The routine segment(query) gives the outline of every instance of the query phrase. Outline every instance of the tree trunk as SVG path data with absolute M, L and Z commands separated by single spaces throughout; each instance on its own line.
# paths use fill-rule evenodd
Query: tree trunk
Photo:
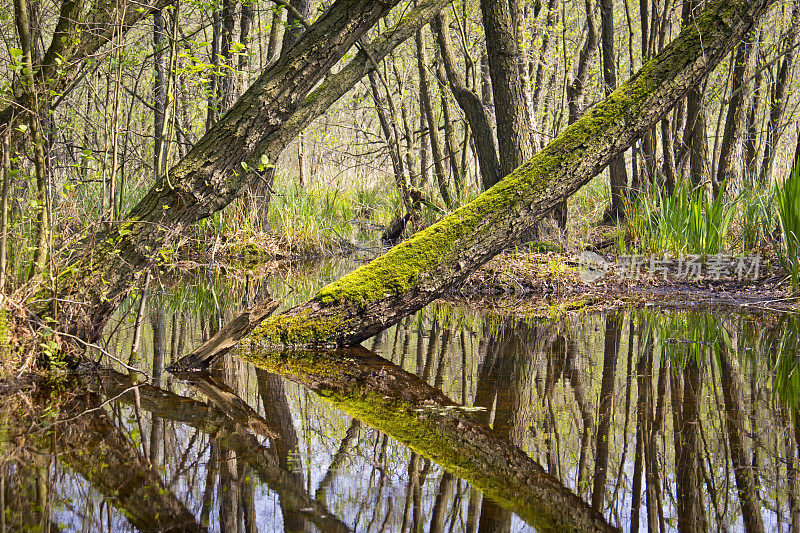
M 585 6 L 587 25 L 587 37 L 581 50 L 579 56 L 575 75 L 571 83 L 567 88 L 567 93 L 569 116 L 568 120 L 569 124 L 576 122 L 584 112 L 584 104 L 585 88 L 589 72 L 590 64 L 597 50 L 598 38 L 597 25 L 596 25 L 593 2 L 590 0 L 586 0 Z M 607 88 L 607 95 L 614 91 Z M 604 77 L 606 66 L 604 60 Z M 612 54 L 611 61 L 614 59 Z
M 756 120 L 761 101 L 762 81 L 764 68 L 761 68 L 760 62 L 756 62 L 756 72 L 753 81 L 753 93 L 749 100 L 742 144 L 744 173 L 749 185 L 755 185 L 758 176 L 757 159 L 758 150 L 756 144 L 758 138 L 758 134 Z M 753 45 L 754 49 L 754 54 L 759 55 L 759 48 L 762 34 L 760 30 L 759 37 Z
M 604 357 L 598 413 L 598 418 L 595 449 L 596 453 L 596 459 L 591 500 L 592 507 L 603 513 L 604 499 L 608 468 L 609 444 L 608 440 L 611 423 L 616 377 L 617 359 L 622 329 L 622 316 L 616 313 L 606 318 L 606 324 L 604 346 Z
M 585 87 L 589 71 L 590 64 L 597 50 L 598 34 L 594 11 L 594 2 L 586 0 L 585 4 L 587 32 L 587 37 L 583 47 L 580 52 L 575 76 L 566 90 L 568 107 L 568 124 L 573 124 L 584 112 Z M 554 213 L 556 221 L 561 229 L 566 228 L 567 218 L 567 198 L 556 208 Z M 607 95 L 613 92 L 608 90 Z
M 153 90 L 154 128 L 154 137 L 153 150 L 154 154 L 153 167 L 153 176 L 161 176 L 167 167 L 164 158 L 164 141 L 167 93 L 166 70 L 166 60 L 165 53 L 167 44 L 165 20 L 161 9 L 153 12 L 153 59 L 155 76 Z
M 428 137 L 430 144 L 435 176 L 441 197 L 448 209 L 452 209 L 454 204 L 450 195 L 443 151 L 439 131 L 438 121 L 434 113 L 430 93 L 430 85 L 427 70 L 428 63 L 423 29 L 419 29 L 415 35 L 417 62 L 419 77 L 419 90 L 420 104 L 425 115 L 428 126 Z
M 530 121 L 519 66 L 521 62 L 521 55 L 518 44 L 517 28 L 518 10 L 516 0 L 481 0 L 481 10 L 483 18 L 496 121 L 501 175 L 507 176 L 530 158 L 533 152 Z
M 787 103 L 790 88 L 789 84 L 792 74 L 795 56 L 795 44 L 797 35 L 800 31 L 800 0 L 794 0 L 792 5 L 791 26 L 784 41 L 785 45 L 784 57 L 777 74 L 770 104 L 769 121 L 765 135 L 764 150 L 759 177 L 759 183 L 766 185 L 770 183 L 772 167 L 778 143 L 784 127 L 782 123 L 783 116 Z
M 737 47 L 734 60 L 734 67 L 731 86 L 731 96 L 728 103 L 728 107 L 721 145 L 719 153 L 719 161 L 716 179 L 717 189 L 730 182 L 735 181 L 736 174 L 735 163 L 735 152 L 736 142 L 742 132 L 745 121 L 745 108 L 744 101 L 748 85 L 745 76 L 748 69 L 751 65 L 751 59 L 754 51 L 753 40 L 756 34 L 755 30 L 750 32 L 747 36 Z
M 746 531 L 756 533 L 765 531 L 761 512 L 762 506 L 759 495 L 759 482 L 757 470 L 750 464 L 749 453 L 746 443 L 746 431 L 745 424 L 746 414 L 743 403 L 742 377 L 738 361 L 728 348 L 725 341 L 720 339 L 718 343 L 721 376 L 723 383 L 722 390 L 724 399 L 727 431 L 731 457 L 744 524 Z
M 459 151 L 456 139 L 456 134 L 453 125 L 454 120 L 451 112 L 450 99 L 447 89 L 446 75 L 441 60 L 437 65 L 437 69 L 436 76 L 438 84 L 443 120 L 445 144 L 450 171 L 453 181 L 455 200 L 456 204 L 460 204 L 459 199 L 464 193 L 464 172 L 459 163 Z
M 705 531 L 707 526 L 702 502 L 700 468 L 699 463 L 701 447 L 699 429 L 702 374 L 693 355 L 689 354 L 683 371 L 684 387 L 681 421 L 675 430 L 681 443 L 680 449 L 675 452 L 678 526 L 679 531 Z
M 287 25 L 283 35 L 281 50 L 281 54 L 286 54 L 298 40 L 304 31 L 304 27 L 301 21 L 296 19 L 292 13 L 287 14 Z M 291 0 L 290 5 L 294 7 L 298 14 L 307 20 L 309 16 L 311 8 L 311 0 Z
M 540 531 L 593 531 L 613 530 L 596 510 L 579 498 L 522 451 L 464 412 L 451 400 L 416 376 L 362 348 L 354 348 L 340 353 L 343 357 L 333 373 L 326 364 L 327 356 L 310 351 L 286 352 L 253 350 L 246 358 L 258 367 L 283 376 L 321 394 L 336 407 L 415 449 L 419 453 L 440 465 L 444 470 L 466 480 Z
M 8 265 L 7 258 L 9 221 L 8 219 L 9 207 L 8 202 L 10 182 L 11 177 L 10 170 L 11 163 L 10 158 L 10 131 L 7 130 L 2 133 L 2 192 L 0 196 L 0 294 L 4 294 L 6 289 L 7 269 Z
M 415 210 L 409 192 L 408 179 L 406 175 L 400 151 L 397 127 L 393 114 L 389 113 L 386 108 L 378 86 L 377 75 L 374 70 L 368 74 L 373 100 L 390 157 L 392 164 L 396 184 L 405 207 L 406 213 L 409 217 L 413 216 Z
M 34 255 L 30 271 L 30 276 L 43 272 L 48 260 L 50 229 L 49 231 L 50 214 L 47 181 L 47 169 L 44 142 L 41 130 L 39 98 L 36 89 L 32 53 L 32 45 L 30 31 L 30 23 L 27 7 L 27 0 L 15 0 L 14 4 L 16 25 L 23 54 L 22 56 L 24 85 L 29 106 L 26 112 L 27 125 L 30 131 L 34 156 L 36 183 L 36 230 Z
M 475 142 L 477 156 L 481 172 L 481 183 L 485 191 L 502 179 L 494 134 L 488 112 L 481 101 L 481 97 L 467 87 L 456 65 L 456 60 L 449 32 L 449 25 L 446 13 L 440 13 L 434 20 L 433 25 L 449 85 L 459 106 L 462 110 L 467 120 Z
M 768 8 L 773 0 L 748 1 L 715 1 L 668 46 L 604 101 L 598 104 L 529 161 L 476 199 L 373 261 L 320 290 L 310 301 L 264 322 L 255 332 L 274 344 L 353 344 L 361 342 L 422 307 L 459 283 L 510 243 L 515 242 L 548 211 L 587 182 L 647 131 L 710 72 Z
M 601 36 L 603 60 L 603 78 L 606 96 L 610 95 L 617 87 L 616 60 L 614 42 L 614 11 L 613 0 L 601 0 Z M 611 196 L 611 209 L 610 213 L 612 220 L 622 216 L 625 196 L 628 183 L 628 178 L 624 155 L 612 161 L 609 165 Z

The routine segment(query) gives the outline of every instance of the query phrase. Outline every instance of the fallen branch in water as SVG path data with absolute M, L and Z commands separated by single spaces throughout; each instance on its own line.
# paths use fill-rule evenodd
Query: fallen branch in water
M 274 312 L 278 305 L 274 300 L 268 299 L 251 307 L 239 315 L 222 328 L 208 341 L 190 353 L 184 356 L 168 368 L 170 372 L 202 370 L 209 367 L 213 362 L 233 348 L 243 337 L 247 335 L 262 321 Z

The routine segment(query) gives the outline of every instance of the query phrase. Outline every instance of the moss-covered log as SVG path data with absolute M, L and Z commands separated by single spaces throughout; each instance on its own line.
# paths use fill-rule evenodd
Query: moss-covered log
M 314 391 L 341 410 L 385 433 L 438 464 L 445 470 L 464 479 L 500 505 L 516 514 L 540 531 L 614 531 L 602 515 L 561 483 L 521 450 L 476 421 L 466 410 L 416 376 L 362 348 L 352 348 L 333 354 L 322 351 L 291 351 L 285 352 L 254 349 L 242 356 L 256 366 L 281 375 Z
M 566 130 L 540 152 L 478 198 L 373 261 L 320 290 L 310 301 L 265 321 L 255 332 L 270 343 L 286 345 L 350 345 L 359 343 L 422 307 L 464 279 L 507 246 L 516 242 L 547 212 L 585 184 L 647 131 L 710 72 L 765 12 L 774 0 L 715 0 L 660 53 L 645 65 L 630 79 Z

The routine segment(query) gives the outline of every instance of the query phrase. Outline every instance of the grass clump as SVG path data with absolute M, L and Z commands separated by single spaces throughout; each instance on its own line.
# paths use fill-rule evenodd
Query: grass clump
M 735 202 L 725 203 L 723 190 L 713 200 L 703 191 L 693 191 L 681 183 L 671 193 L 664 191 L 655 194 L 646 192 L 639 194 L 634 200 L 625 200 L 625 220 L 620 237 L 620 248 L 622 252 L 637 253 L 655 253 L 659 254 L 667 252 L 713 255 L 722 252 L 733 219 Z
M 783 184 L 777 186 L 775 190 L 775 198 L 782 246 L 776 248 L 777 254 L 782 267 L 790 274 L 792 290 L 797 291 L 800 278 L 800 154 L 795 160 L 794 165 L 788 177 Z

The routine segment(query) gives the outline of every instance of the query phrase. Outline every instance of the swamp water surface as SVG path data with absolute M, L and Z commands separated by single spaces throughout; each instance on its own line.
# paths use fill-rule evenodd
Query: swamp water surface
M 800 319 L 763 310 L 749 312 L 643 309 L 523 320 L 507 316 L 507 309 L 479 309 L 436 303 L 364 343 L 363 348 L 337 352 L 256 352 L 245 347 L 224 357 L 208 374 L 177 378 L 162 368 L 199 344 L 240 309 L 269 292 L 286 306 L 300 301 L 349 266 L 326 264 L 320 269 L 291 271 L 267 280 L 251 278 L 216 280 L 213 291 L 204 276 L 173 289 L 150 288 L 138 355 L 130 356 L 138 299 L 128 302 L 108 328 L 104 350 L 143 371 L 135 372 L 98 352 L 94 356 L 117 370 L 64 375 L 21 392 L 5 395 L 0 406 L 0 527 L 4 530 L 131 531 L 484 531 L 677 529 L 679 524 L 695 530 L 791 530 L 800 526 L 797 441 L 800 436 Z

